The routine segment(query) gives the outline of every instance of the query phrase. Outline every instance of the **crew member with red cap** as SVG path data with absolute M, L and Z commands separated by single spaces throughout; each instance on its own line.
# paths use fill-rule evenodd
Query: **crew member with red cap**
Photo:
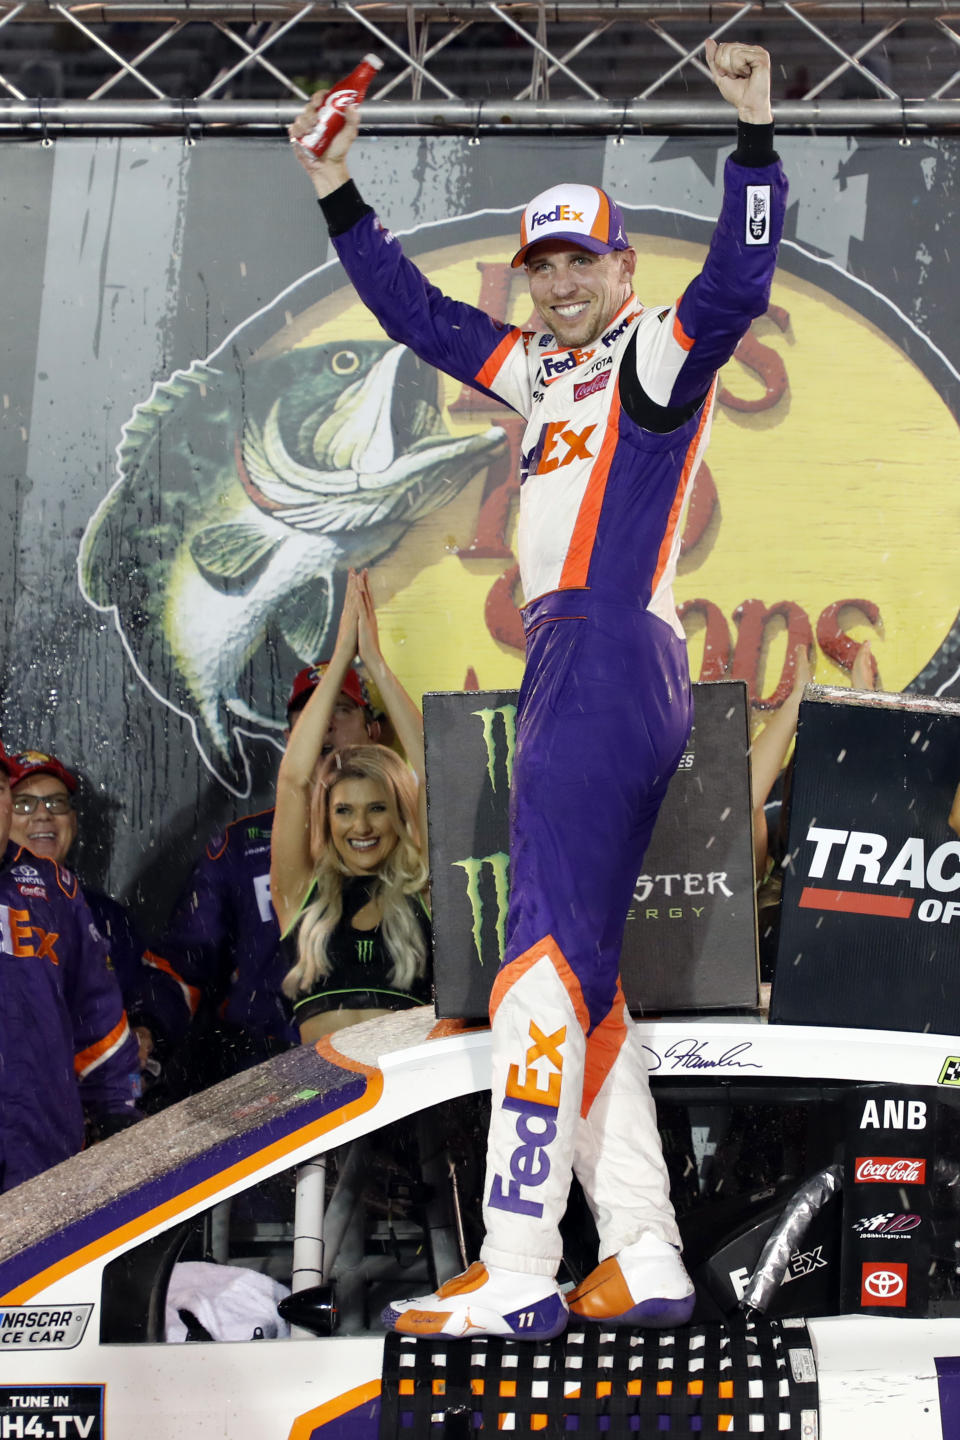
M 0 1022 L 0 1190 L 7 1190 L 75 1154 L 84 1146 L 85 1122 L 101 1137 L 136 1121 L 139 1086 L 137 1044 L 131 1032 L 110 958 L 74 876 L 55 862 L 9 842 L 12 811 L 11 784 L 18 772 L 0 743 Z
M 514 266 L 523 265 L 543 332 L 522 331 L 442 295 L 405 256 L 351 183 L 345 159 L 360 126 L 357 108 L 321 159 L 297 144 L 293 151 L 311 177 L 339 257 L 360 296 L 390 335 L 425 360 L 524 415 L 518 551 L 527 660 L 518 707 L 511 808 L 511 892 L 505 959 L 492 994 L 493 1067 L 484 1210 L 486 1237 L 478 1262 L 435 1294 L 389 1306 L 384 1322 L 405 1333 L 455 1336 L 487 1333 L 539 1340 L 560 1333 L 571 1310 L 601 1324 L 681 1324 L 693 1313 L 693 1289 L 684 1267 L 641 1046 L 619 985 L 619 953 L 628 905 L 659 807 L 689 734 L 691 703 L 684 634 L 672 598 L 685 502 L 709 431 L 718 371 L 768 302 L 787 189 L 773 145 L 769 55 L 757 46 L 706 41 L 706 57 L 714 82 L 739 114 L 738 144 L 725 166 L 723 207 L 703 269 L 676 303 L 646 309 L 632 292 L 637 261 L 616 202 L 593 185 L 557 184 L 526 205 Z M 598 1221 L 601 1264 L 570 1297 L 563 1297 L 555 1279 L 571 1168 L 575 1169 Z M 294 139 L 311 129 L 323 95 L 313 97 L 290 131 Z
M 149 965 L 150 956 L 129 909 L 109 895 L 81 882 L 81 890 L 107 947 L 118 979 L 128 1018 L 139 1043 L 141 1071 L 152 1058 L 156 1071 L 172 1036 L 180 1030 L 183 1001 L 176 976 Z M 79 830 L 75 802 L 79 778 L 56 757 L 40 750 L 25 750 L 11 757 L 14 769 L 11 837 L 15 843 L 64 867 Z

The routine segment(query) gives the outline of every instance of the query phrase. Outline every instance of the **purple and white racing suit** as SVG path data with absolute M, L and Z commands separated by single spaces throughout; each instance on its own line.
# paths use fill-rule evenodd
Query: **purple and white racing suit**
M 511 891 L 505 955 L 490 1002 L 493 1032 L 492 1117 L 488 1144 L 482 1261 L 520 1271 L 553 1276 L 561 1258 L 559 1230 L 573 1167 L 597 1218 L 601 1261 L 648 1232 L 679 1245 L 642 1049 L 619 988 L 619 957 L 626 914 L 660 804 L 690 732 L 691 700 L 685 643 L 672 595 L 685 504 L 710 428 L 718 370 L 768 303 L 787 187 L 772 145 L 772 127 L 741 126 L 737 153 L 726 162 L 723 206 L 704 266 L 676 303 L 647 308 L 632 296 L 594 342 L 566 350 L 551 335 L 520 331 L 443 295 L 414 266 L 349 183 L 321 203 L 338 253 L 358 293 L 391 337 L 454 378 L 498 399 L 525 417 L 518 550 L 525 602 L 526 663 L 519 701 L 511 806 Z

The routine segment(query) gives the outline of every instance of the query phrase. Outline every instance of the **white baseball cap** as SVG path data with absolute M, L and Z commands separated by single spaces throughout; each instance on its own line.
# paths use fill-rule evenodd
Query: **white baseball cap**
M 511 263 L 515 269 L 524 263 L 529 248 L 546 239 L 568 240 L 593 253 L 603 254 L 630 248 L 622 212 L 617 204 L 602 189 L 586 185 L 565 183 L 554 186 L 538 195 L 526 205 L 521 222 L 521 244 Z

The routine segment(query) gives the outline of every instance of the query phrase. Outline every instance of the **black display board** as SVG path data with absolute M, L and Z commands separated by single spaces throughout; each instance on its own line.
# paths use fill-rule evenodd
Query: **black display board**
M 756 919 L 754 898 L 746 686 L 735 681 L 694 685 L 695 722 L 688 748 L 672 781 L 636 889 L 626 928 L 621 964 L 625 995 L 632 1010 L 657 1012 L 750 1007 L 757 1003 Z M 515 741 L 516 691 L 431 693 L 424 695 L 437 1010 L 441 1017 L 484 1017 L 502 951 L 508 898 L 508 799 Z
M 771 1001 L 771 1021 L 960 1034 L 960 839 L 946 823 L 960 775 L 960 704 L 915 696 L 874 694 L 811 686 L 800 708 L 778 949 Z

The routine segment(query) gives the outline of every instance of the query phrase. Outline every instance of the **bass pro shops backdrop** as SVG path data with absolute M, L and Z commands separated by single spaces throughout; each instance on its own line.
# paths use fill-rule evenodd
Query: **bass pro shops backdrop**
M 82 871 L 133 903 L 153 934 L 210 830 L 270 802 L 289 682 L 296 669 L 330 649 L 347 567 L 369 566 L 386 656 L 410 691 L 517 688 L 522 667 L 514 546 L 518 418 L 399 356 L 355 298 L 330 252 L 313 193 L 282 140 L 62 139 L 50 147 L 13 141 L 0 148 L 3 286 L 0 573 L 4 743 L 51 749 L 84 774 Z M 958 219 L 960 144 L 954 140 L 784 136 L 777 142 L 791 181 L 790 212 L 771 304 L 725 370 L 713 439 L 690 506 L 678 591 L 690 639 L 692 678 L 744 680 L 755 724 L 788 693 L 795 644 L 816 638 L 818 682 L 839 685 L 856 645 L 869 636 L 887 689 L 960 696 L 956 569 L 960 537 L 960 316 L 949 250 Z M 730 143 L 713 138 L 545 139 L 363 139 L 355 151 L 359 189 L 443 289 L 521 324 L 531 315 L 523 278 L 507 267 L 529 190 L 563 179 L 602 184 L 622 202 L 639 256 L 637 290 L 645 304 L 671 303 L 700 265 L 720 203 L 722 165 Z M 346 492 L 340 470 L 362 475 L 360 492 Z

